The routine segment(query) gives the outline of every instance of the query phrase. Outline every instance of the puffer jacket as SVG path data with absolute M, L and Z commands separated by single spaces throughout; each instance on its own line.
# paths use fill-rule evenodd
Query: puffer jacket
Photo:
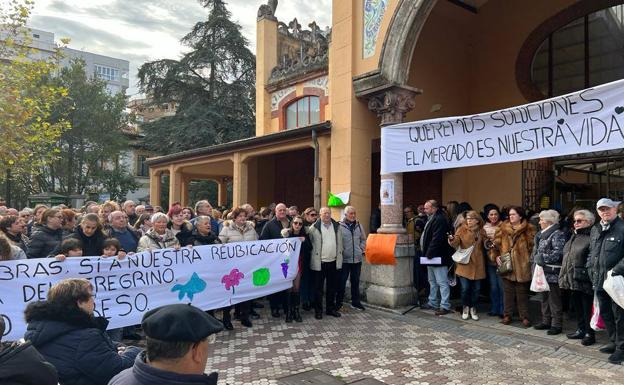
M 593 227 L 590 234 L 590 257 L 587 264 L 594 290 L 603 290 L 603 283 L 609 270 L 613 270 L 624 275 L 624 221 L 617 216 L 610 224 L 608 229 L 604 230 L 600 223 Z
M 531 262 L 542 267 L 543 267 L 546 279 L 549 284 L 558 284 L 560 271 L 563 258 L 563 249 L 567 241 L 566 234 L 560 230 L 559 224 L 553 224 L 552 226 L 537 233 L 534 242 L 534 249 L 531 258 Z
M 495 237 L 495 244 L 502 256 L 511 250 L 513 245 L 512 260 L 513 270 L 511 273 L 503 275 L 502 278 L 512 281 L 522 283 L 531 281 L 532 277 L 530 259 L 534 243 L 535 228 L 525 220 L 524 220 L 515 228 L 512 227 L 509 221 L 503 222 L 497 231 Z M 513 244 L 513 238 L 517 240 Z
M 312 246 L 310 265 L 310 269 L 314 271 L 321 271 L 321 253 L 323 242 L 321 229 L 322 223 L 319 218 L 315 223 L 308 227 L 308 233 Z M 332 219 L 332 226 L 334 231 L 337 249 L 336 254 L 336 269 L 342 269 L 343 253 L 343 238 L 340 229 L 340 224 Z
M 24 338 L 32 343 L 48 362 L 54 365 L 58 372 L 60 383 L 64 385 L 106 385 L 112 377 L 133 365 L 135 357 L 141 350 L 137 348 L 128 348 L 123 354 L 119 354 L 116 347 L 107 335 L 105 330 L 108 323 L 104 318 L 91 316 L 76 307 L 70 308 L 65 307 L 45 301 L 31 302 L 25 310 L 25 317 L 28 324 Z
M 3 344 L 5 347 L 0 346 L 0 384 L 7 385 L 57 385 L 58 381 L 58 375 L 56 370 L 52 364 L 46 361 L 40 353 L 34 348 L 29 341 L 24 343 Z
M 588 227 L 579 229 L 572 233 L 571 237 L 565 245 L 563 251 L 563 255 L 562 268 L 559 277 L 559 285 L 561 289 L 580 291 L 589 295 L 593 294 L 591 282 L 586 266 L 589 255 L 590 235 L 591 227 Z
M 215 233 L 211 231 L 208 235 L 201 235 L 197 229 L 193 229 L 191 236 L 192 236 L 192 245 L 195 246 L 217 244 L 222 243 L 218 237 Z
M 219 238 L 222 243 L 226 243 L 248 241 L 254 241 L 258 239 L 258 236 L 255 227 L 254 223 L 250 221 L 246 221 L 244 226 L 241 230 L 236 225 L 234 221 L 225 221 L 219 234 Z
M 139 243 L 137 248 L 137 252 L 155 249 L 161 249 L 172 248 L 180 245 L 178 240 L 170 229 L 166 229 L 164 234 L 161 236 L 152 228 L 145 235 L 140 238 Z
M 360 223 L 358 221 L 350 223 L 345 219 L 339 223 L 343 241 L 343 263 L 361 263 L 362 261 L 366 246 L 366 235 Z
M 62 229 L 53 230 L 46 226 L 33 226 L 33 231 L 28 246 L 28 253 L 27 255 L 29 259 L 38 258 L 46 258 L 56 253 L 54 252 L 60 250 L 60 245 L 62 241 Z

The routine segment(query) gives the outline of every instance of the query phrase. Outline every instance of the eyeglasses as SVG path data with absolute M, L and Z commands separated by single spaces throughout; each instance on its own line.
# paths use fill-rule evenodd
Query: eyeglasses
M 293 222 L 293 225 L 301 225 L 304 223 L 300 222 Z
M 581 223 L 587 221 L 584 219 L 576 219 L 575 218 L 574 223 Z
M 312 217 L 315 217 L 319 215 L 316 213 L 309 213 L 308 215 Z

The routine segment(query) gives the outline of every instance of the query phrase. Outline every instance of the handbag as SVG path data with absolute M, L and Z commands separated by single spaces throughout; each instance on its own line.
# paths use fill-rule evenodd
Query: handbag
M 512 244 L 510 250 L 506 253 L 500 256 L 501 264 L 497 268 L 497 274 L 501 275 L 505 275 L 510 273 L 513 271 L 512 254 L 517 238 L 517 236 L 512 239 Z
M 467 248 L 463 249 L 460 247 L 457 248 L 455 252 L 452 256 L 453 261 L 459 264 L 468 264 L 470 261 L 470 257 L 474 249 L 474 243 L 473 245 Z

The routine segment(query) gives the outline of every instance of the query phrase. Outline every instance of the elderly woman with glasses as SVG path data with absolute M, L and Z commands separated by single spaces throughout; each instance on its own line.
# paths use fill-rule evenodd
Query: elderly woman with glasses
M 286 238 L 297 237 L 302 241 L 299 258 L 297 275 L 293 281 L 293 285 L 288 291 L 286 299 L 287 305 L 286 322 L 289 323 L 294 320 L 297 322 L 302 322 L 302 318 L 299 311 L 300 299 L 300 288 L 303 266 L 310 263 L 310 257 L 311 243 L 304 226 L 304 219 L 298 215 L 293 218 L 289 227 L 282 230 L 281 235 Z
M 576 210 L 573 215 L 573 225 L 574 229 L 572 235 L 563 248 L 563 257 L 561 271 L 559 275 L 559 285 L 560 289 L 571 290 L 571 301 L 577 317 L 577 331 L 565 335 L 570 339 L 581 339 L 582 345 L 587 346 L 595 344 L 595 337 L 594 330 L 590 327 L 590 323 L 593 300 L 594 295 L 591 282 L 586 265 L 589 255 L 591 229 L 595 221 L 595 217 L 589 210 Z
M 548 330 L 547 335 L 556 335 L 562 332 L 563 311 L 562 309 L 561 292 L 559 286 L 559 275 L 561 270 L 563 255 L 563 249 L 566 242 L 566 234 L 560 229 L 559 222 L 559 213 L 554 210 L 542 210 L 539 215 L 539 225 L 541 229 L 535 237 L 534 248 L 531 258 L 532 263 L 543 268 L 550 290 L 540 294 L 542 318 L 542 322 L 533 327 L 538 330 Z
M 469 260 L 467 264 L 456 263 L 456 275 L 459 277 L 461 285 L 461 296 L 463 309 L 462 314 L 462 319 L 467 320 L 470 316 L 474 321 L 479 320 L 477 312 L 477 304 L 480 291 L 480 283 L 485 277 L 484 243 L 487 239 L 487 235 L 483 227 L 483 219 L 475 210 L 465 211 L 465 220 L 457 229 L 455 235 L 449 235 L 448 241 L 451 246 L 457 249 L 466 249 L 473 247 Z

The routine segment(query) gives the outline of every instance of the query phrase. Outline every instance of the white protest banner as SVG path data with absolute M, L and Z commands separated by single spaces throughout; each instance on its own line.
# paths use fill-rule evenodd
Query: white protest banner
M 65 278 L 86 278 L 92 283 L 96 297 L 96 314 L 110 319 L 109 329 L 139 324 L 145 311 L 164 305 L 176 303 L 190 303 L 204 310 L 216 309 L 270 294 L 290 288 L 298 270 L 298 260 L 301 242 L 298 238 L 281 239 L 200 246 L 192 248 L 152 250 L 128 256 L 124 259 L 97 257 L 82 257 L 68 258 L 63 262 L 50 258 L 0 262 L 0 314 L 4 319 L 7 326 L 4 339 L 11 340 L 22 338 L 26 329 L 23 313 L 28 302 L 46 299 L 47 290 L 55 283 Z
M 508 162 L 624 148 L 624 79 L 566 95 L 497 111 L 467 116 L 443 118 L 399 124 L 382 128 L 381 143 L 381 174 L 441 169 Z

